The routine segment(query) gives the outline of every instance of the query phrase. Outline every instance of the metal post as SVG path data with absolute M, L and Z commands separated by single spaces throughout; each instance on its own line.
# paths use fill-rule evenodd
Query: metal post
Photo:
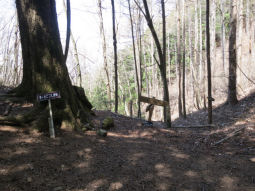
M 54 128 L 53 117 L 52 113 L 51 100 L 50 99 L 48 100 L 49 110 L 50 118 L 48 118 L 49 124 L 49 130 L 50 136 L 51 138 L 55 138 L 55 133 Z

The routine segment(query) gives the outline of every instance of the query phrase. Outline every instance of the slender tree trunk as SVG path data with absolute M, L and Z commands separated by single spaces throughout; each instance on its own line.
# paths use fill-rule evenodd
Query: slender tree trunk
M 145 66 L 144 64 L 145 71 L 146 83 L 146 89 L 148 90 L 146 90 L 148 98 L 150 95 L 150 82 L 148 68 L 147 62 L 146 53 L 142 56 L 144 56 L 144 62 Z M 144 50 L 146 50 L 147 49 L 145 45 L 144 46 Z
M 180 11 L 181 7 L 180 8 L 181 1 L 178 1 L 177 4 L 177 22 L 177 56 L 178 66 L 177 70 L 178 74 L 177 73 L 178 89 L 178 105 L 179 117 L 181 117 L 183 116 L 182 105 L 182 84 L 181 65 L 182 64 L 181 61 L 181 15 L 180 14 L 181 10 Z
M 15 62 L 14 69 L 14 78 L 13 85 L 17 86 L 19 83 L 19 51 L 20 43 L 18 35 L 19 32 L 18 27 L 18 22 L 16 25 L 15 36 L 14 51 L 14 64 Z
M 65 62 L 66 62 L 68 54 L 70 41 L 71 27 L 71 13 L 70 0 L 66 0 L 66 9 L 67 23 L 66 38 L 65 50 L 64 57 Z
M 221 40 L 222 54 L 223 74 L 225 77 L 225 20 L 224 22 L 225 16 L 225 7 L 224 0 L 221 0 Z
M 186 75 L 185 71 L 185 67 L 186 61 L 185 63 L 186 55 L 185 57 L 186 51 L 186 41 L 185 37 L 186 39 L 185 31 L 186 33 L 185 29 L 186 31 L 185 22 L 185 14 L 186 8 L 185 10 L 186 3 L 185 5 L 185 0 L 182 1 L 183 5 L 181 6 L 183 6 L 182 15 L 182 33 L 183 33 L 182 37 L 183 51 L 182 49 L 183 53 L 183 60 L 182 58 L 183 65 L 182 63 L 183 67 L 183 76 L 182 87 L 183 91 L 182 92 L 183 96 L 182 94 L 183 106 L 183 115 L 186 120 L 186 100 L 185 89 L 186 91 L 185 84 L 185 79 Z
M 199 49 L 200 47 L 199 54 L 199 82 L 202 90 L 201 93 L 201 99 L 203 99 L 204 105 L 204 109 L 206 109 L 206 94 L 205 77 L 204 70 L 205 66 L 205 62 L 203 60 L 203 37 L 202 20 L 202 0 L 199 0 L 199 32 L 200 30 L 199 37 Z
M 169 125 L 169 127 L 171 127 L 170 108 L 170 104 L 169 93 L 167 81 L 166 68 L 166 23 L 165 8 L 165 4 L 164 0 L 161 0 L 162 18 L 162 24 L 163 42 L 163 52 L 162 56 L 163 58 L 161 64 L 160 64 L 162 68 L 161 69 L 161 74 L 163 86 L 164 97 L 165 98 L 163 99 L 169 103 L 169 105 L 168 107 L 164 107 L 164 121 L 168 123 Z
M 104 25 L 102 9 L 102 1 L 100 0 L 98 0 L 98 9 L 99 7 L 98 13 L 100 21 L 100 33 L 102 40 L 103 60 L 104 58 L 104 69 L 106 74 L 107 82 L 107 90 L 109 103 L 110 109 L 111 111 L 111 91 L 110 78 L 108 66 L 107 55 L 107 50 L 106 46 L 107 47 L 105 35 Z
M 153 37 L 151 37 L 150 42 L 151 47 L 150 48 L 151 65 L 152 67 L 151 66 L 152 73 L 152 77 L 150 83 L 151 81 L 151 95 L 157 96 L 156 95 L 156 87 L 158 83 L 157 72 L 157 67 L 155 62 L 154 55 L 155 50 Z
M 140 100 L 140 87 L 139 82 L 138 71 L 137 64 L 136 53 L 135 40 L 134 36 L 133 21 L 131 11 L 130 0 L 128 0 L 129 14 L 130 18 L 131 32 L 132 36 L 133 52 L 134 59 L 135 71 L 135 76 L 136 80 L 137 88 L 138 104 L 137 102 L 138 106 L 138 118 L 141 118 Z
M 192 21 L 191 17 L 189 17 L 189 50 L 190 70 L 191 71 L 190 74 L 192 89 L 192 104 L 196 105 L 195 104 L 194 99 L 195 94 L 195 90 L 194 85 L 195 83 L 194 80 L 195 82 L 194 77 L 195 73 L 194 72 L 193 61 L 194 59 L 193 54 L 192 39 L 192 34 L 191 29 Z M 189 15 L 190 15 L 190 11 L 191 12 L 189 8 Z
M 246 0 L 246 28 L 247 36 L 250 37 L 250 0 Z
M 202 31 L 202 9 L 201 0 L 199 0 L 199 76 L 200 84 L 203 86 L 202 84 L 203 79 L 202 75 L 203 71 L 203 53 L 202 48 L 203 44 Z M 201 88 L 203 89 L 203 87 Z
M 251 21 L 250 18 L 250 8 L 251 4 L 250 0 L 246 0 L 246 33 L 249 40 L 249 48 L 248 61 L 248 65 L 252 64 L 251 63 L 252 53 L 252 44 L 251 29 L 252 29 L 250 25 L 251 24 L 250 21 Z
M 238 58 L 237 62 L 241 68 L 242 62 L 242 43 L 243 27 L 244 14 L 243 5 L 243 0 L 239 0 L 237 5 L 238 9 L 238 13 L 237 11 L 238 16 L 237 27 L 238 25 L 238 30 L 237 47 L 237 58 Z
M 76 69 L 78 74 L 77 78 L 78 80 L 77 85 L 78 83 L 79 87 L 82 87 L 82 79 L 81 68 L 80 63 L 78 50 L 76 41 L 75 41 L 72 31 L 71 32 L 71 39 L 74 49 L 75 55 L 74 55 L 76 62 Z
M 80 86 L 78 87 L 82 87 L 82 80 L 81 69 L 80 64 L 78 51 L 76 42 L 75 41 L 73 34 L 71 30 L 72 29 L 68 29 L 71 31 L 67 33 L 71 35 L 70 36 L 73 46 L 75 54 L 75 57 L 74 55 L 76 62 L 75 66 L 78 74 L 77 79 L 78 79 L 78 83 L 76 83 Z M 66 15 L 70 14 L 70 10 L 68 11 L 67 7 L 65 3 L 65 0 L 63 0 L 63 5 L 65 9 Z M 69 9 L 70 9 L 70 5 L 69 5 Z M 70 2 L 68 3 L 70 4 Z
M 231 29 L 230 28 L 229 45 L 229 75 L 228 94 L 228 100 L 227 100 L 229 104 L 234 105 L 238 102 L 237 97 L 236 85 L 236 81 L 237 59 L 236 44 L 237 22 L 237 0 L 232 0 L 231 7 L 231 21 L 230 25 Z
M 115 75 L 114 79 L 115 77 L 115 111 L 117 114 L 118 110 L 118 74 L 117 57 L 117 41 L 116 37 L 115 20 L 115 9 L 114 0 L 111 0 L 112 8 L 112 15 L 113 31 L 113 38 L 114 54 L 114 63 Z
M 208 123 L 211 124 L 212 124 L 212 101 L 213 101 L 211 93 L 211 65 L 210 48 L 210 17 L 209 19 L 210 13 L 210 0 L 206 0 L 206 34 L 207 52 L 207 63 L 208 81 Z
M 199 27 L 198 20 L 198 0 L 196 0 L 195 3 L 195 24 L 194 29 L 195 35 L 194 44 L 194 66 L 193 64 L 194 70 L 194 79 L 195 95 L 197 108 L 200 109 L 201 101 L 201 97 L 199 83 L 199 50 L 198 48 L 199 38 L 198 25 Z
M 211 0 L 210 13 L 211 17 L 210 15 L 210 42 L 211 40 L 210 44 L 211 48 L 210 46 L 211 54 L 210 52 L 212 66 L 215 67 L 216 63 L 216 7 L 217 9 L 216 4 L 216 0 Z M 215 71 L 214 69 L 213 72 Z
M 168 40 L 167 51 L 168 65 L 168 83 L 170 87 L 171 84 L 171 57 L 170 53 L 171 55 L 170 50 L 170 32 L 168 35 Z
M 138 46 L 139 60 L 139 74 L 140 84 L 139 82 L 140 86 L 140 93 L 142 93 L 143 87 L 143 73 L 142 69 L 143 61 L 143 54 L 142 37 L 142 21 L 141 12 L 138 8 L 138 15 L 137 32 L 137 42 Z

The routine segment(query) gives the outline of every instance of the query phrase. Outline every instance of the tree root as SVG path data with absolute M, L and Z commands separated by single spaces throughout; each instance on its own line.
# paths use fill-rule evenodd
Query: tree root
M 33 114 L 39 111 L 39 108 L 35 108 L 30 111 L 24 114 L 20 115 L 12 116 L 8 116 L 0 117 L 0 124 L 3 125 L 21 126 L 25 126 L 25 124 L 27 124 L 35 120 L 36 118 L 35 114 Z
M 78 87 L 73 86 L 75 95 L 73 97 L 69 97 L 62 93 L 63 97 L 59 99 L 52 101 L 53 118 L 55 128 L 58 128 L 72 130 L 79 130 L 83 128 L 85 124 L 89 123 L 90 118 L 93 113 L 91 104 L 87 98 L 83 89 Z M 13 116 L 0 117 L 0 124 L 4 125 L 21 126 L 25 126 L 29 125 L 29 126 L 37 129 L 40 131 L 48 131 L 49 124 L 48 123 L 49 114 L 49 110 L 47 102 L 35 103 L 34 108 L 30 111 L 26 113 L 21 115 Z M 24 89 L 22 89 L 22 84 L 16 88 L 8 92 L 13 96 L 5 95 L 2 98 L 0 95 L 0 102 L 6 102 L 7 99 L 9 104 L 9 102 L 20 102 L 28 100 L 29 101 L 30 94 L 28 95 L 24 93 Z M 33 101 L 35 101 L 33 97 Z

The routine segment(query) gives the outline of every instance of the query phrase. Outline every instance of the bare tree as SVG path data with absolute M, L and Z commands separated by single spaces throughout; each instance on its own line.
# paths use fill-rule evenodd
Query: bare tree
M 192 39 L 192 29 L 191 31 L 192 25 L 192 19 L 193 18 L 189 17 L 189 62 L 190 68 L 191 72 L 190 70 L 190 75 L 192 87 L 192 102 L 194 105 L 194 97 L 196 93 L 195 92 L 195 73 L 193 63 L 194 58 L 193 54 Z M 191 11 L 191 8 L 189 8 L 189 15 Z
M 225 22 L 224 24 L 225 20 L 225 9 L 224 0 L 221 0 L 221 39 L 222 55 L 223 71 L 224 77 L 225 75 Z
M 186 31 L 185 22 L 185 14 L 186 8 L 185 10 L 186 3 L 185 5 L 185 0 L 182 0 L 182 7 L 183 5 L 182 12 L 182 39 L 183 49 L 182 47 L 183 55 L 182 61 L 183 63 L 182 62 L 183 70 L 183 76 L 182 87 L 183 91 L 182 92 L 183 96 L 182 94 L 183 106 L 183 115 L 185 119 L 186 117 L 186 103 L 185 86 L 185 80 L 186 74 L 185 70 L 186 66 L 185 68 L 186 61 L 185 63 L 186 55 L 186 41 L 185 37 L 186 39 L 185 31 L 186 33 L 185 29 Z
M 211 91 L 211 65 L 210 48 L 210 0 L 206 0 L 206 35 L 207 53 L 207 64 L 208 82 L 208 123 L 211 124 L 212 124 L 212 100 L 213 102 Z
M 178 1 L 177 4 L 177 37 L 177 60 L 178 64 L 177 71 L 178 91 L 178 107 L 179 117 L 181 117 L 183 116 L 182 107 L 182 82 L 181 65 L 181 14 L 180 16 L 181 9 L 180 5 L 181 1 Z
M 211 53 L 210 54 L 211 58 L 211 62 L 214 67 L 216 63 L 216 7 L 217 9 L 216 4 L 216 0 L 211 0 L 210 3 L 211 4 L 210 9 L 210 49 Z
M 137 102 L 138 106 L 138 118 L 142 117 L 141 116 L 140 101 L 140 94 L 141 94 L 140 90 L 139 79 L 138 75 L 137 62 L 136 54 L 135 39 L 134 35 L 133 22 L 132 15 L 131 11 L 130 0 L 128 0 L 129 15 L 130 17 L 131 32 L 132 36 L 133 52 L 134 59 L 135 71 L 135 76 L 136 80 L 137 88 L 138 104 Z
M 171 127 L 171 122 L 170 105 L 169 94 L 167 81 L 166 72 L 166 30 L 165 11 L 165 4 L 164 0 L 161 0 L 162 20 L 162 32 L 163 40 L 162 44 L 164 44 L 161 46 L 159 39 L 154 27 L 148 6 L 147 1 L 148 0 L 143 0 L 144 10 L 143 12 L 140 6 L 140 8 L 144 15 L 147 22 L 147 24 L 150 30 L 156 46 L 159 59 L 159 62 L 157 59 L 156 61 L 158 65 L 160 72 L 163 84 L 164 100 L 165 101 L 169 103 L 169 105 L 168 107 L 164 107 L 164 121 L 167 122 L 168 126 Z M 138 6 L 140 5 L 135 1 Z
M 230 28 L 229 45 L 229 75 L 228 94 L 228 103 L 232 105 L 236 104 L 238 102 L 237 97 L 236 85 L 236 81 L 237 59 L 236 42 L 237 24 L 237 0 L 232 0 L 231 5 L 231 21 L 230 25 L 231 29 Z
M 237 22 L 238 30 L 237 47 L 237 62 L 239 65 L 240 67 L 242 64 L 242 41 L 243 29 L 244 15 L 244 11 L 243 0 L 239 0 L 237 3 L 237 10 L 238 8 L 237 15 L 238 19 Z
M 112 25 L 113 29 L 113 38 L 114 54 L 114 68 L 115 78 L 114 76 L 115 80 L 115 111 L 117 114 L 118 110 L 118 73 L 117 58 L 118 60 L 117 55 L 117 41 L 116 36 L 115 15 L 115 7 L 114 0 L 111 0 L 112 10 L 112 19 L 113 27 Z
M 19 31 L 18 22 L 18 20 L 16 24 L 15 35 L 14 50 L 14 65 L 15 63 L 14 70 L 13 83 L 16 87 L 19 83 L 20 74 L 19 65 L 19 57 L 20 41 L 18 35 Z
M 68 31 L 68 33 L 70 36 L 73 46 L 75 54 L 74 55 L 76 62 L 75 67 L 77 71 L 78 76 L 77 77 L 77 82 L 78 80 L 77 84 L 80 86 L 78 87 L 82 87 L 82 79 L 81 70 L 79 58 L 79 55 L 76 41 L 75 40 L 71 29 L 71 25 L 69 30 L 68 28 L 69 33 Z M 66 5 L 65 0 L 63 0 L 63 5 L 65 9 L 66 15 L 69 17 L 71 17 L 67 15 L 70 14 L 70 10 L 68 12 L 68 9 Z M 70 9 L 70 5 L 69 5 L 69 9 Z M 70 4 L 70 2 L 68 3 Z
M 195 96 L 197 109 L 200 109 L 201 101 L 201 97 L 199 83 L 199 62 L 200 64 L 199 59 L 200 59 L 199 54 L 199 50 L 198 46 L 199 42 L 199 38 L 198 25 L 199 27 L 198 18 L 198 0 L 195 0 L 195 15 L 194 32 L 194 65 L 193 63 L 194 71 L 194 84 Z
M 102 8 L 102 1 L 100 0 L 98 0 L 98 13 L 100 21 L 100 33 L 102 40 L 103 60 L 104 58 L 104 69 L 106 74 L 107 82 L 107 86 L 108 96 L 109 102 L 110 102 L 111 102 L 111 90 L 110 80 L 108 67 L 107 54 L 106 42 L 105 33 L 103 17 Z M 111 103 L 110 103 L 109 103 L 110 108 L 111 110 Z

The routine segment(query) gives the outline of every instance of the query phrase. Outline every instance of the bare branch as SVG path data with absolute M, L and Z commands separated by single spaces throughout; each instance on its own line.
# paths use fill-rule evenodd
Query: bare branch
M 135 3 L 144 16 L 146 18 L 147 18 L 145 13 L 139 3 L 135 0 L 134 1 Z

